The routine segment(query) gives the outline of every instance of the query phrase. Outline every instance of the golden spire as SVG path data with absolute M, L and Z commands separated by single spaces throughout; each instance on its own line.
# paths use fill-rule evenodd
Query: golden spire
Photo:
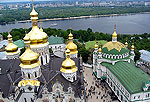
M 66 55 L 66 59 L 67 60 L 63 61 L 62 66 L 60 70 L 61 72 L 66 73 L 72 73 L 77 71 L 78 69 L 76 66 L 74 61 L 70 59 L 70 50 L 68 49 L 65 51 Z
M 98 42 L 96 41 L 94 48 L 97 49 L 98 49 Z
M 134 48 L 134 42 L 133 44 L 132 42 L 131 51 L 134 51 L 135 46 Z
M 115 23 L 114 32 L 112 35 L 112 37 L 117 37 L 116 29 L 116 25 Z
M 70 37 L 67 39 L 72 40 L 73 38 L 73 34 L 71 32 L 71 27 L 70 29 L 70 34 L 68 36 Z
M 19 53 L 18 48 L 19 47 L 14 44 L 13 43 L 12 37 L 8 31 L 8 37 L 7 35 L 9 43 L 5 48 L 6 52 L 6 55 L 12 55 L 18 53 Z
M 128 47 L 128 43 L 126 39 L 125 46 Z
M 32 1 L 32 12 L 30 14 L 31 18 L 30 19 L 32 20 L 33 24 L 32 23 L 33 26 L 37 25 L 38 15 L 39 14 L 35 11 L 34 7 L 33 0 Z
M 42 23 L 41 19 L 40 22 L 40 29 L 43 33 Z
M 31 50 L 30 47 L 30 42 L 31 42 L 28 36 L 25 36 L 24 39 L 26 50 L 25 51 L 20 57 L 21 62 L 20 67 L 23 68 L 34 68 L 40 65 L 40 62 L 38 61 L 39 55 Z
M 72 34 L 70 29 L 70 34 L 67 36 L 69 36 L 68 40 L 69 38 L 69 43 L 67 44 L 66 49 L 69 49 L 70 50 L 70 54 L 74 54 L 78 53 L 77 49 L 77 45 L 73 43 L 73 34 Z
M 98 50 L 98 52 L 100 52 L 101 53 L 102 51 L 101 47 L 101 43 L 100 41 L 100 46 Z

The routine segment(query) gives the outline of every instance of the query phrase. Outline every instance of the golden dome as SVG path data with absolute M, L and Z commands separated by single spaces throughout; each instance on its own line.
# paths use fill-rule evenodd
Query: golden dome
M 133 49 L 135 48 L 133 44 L 131 47 L 131 50 L 135 50 Z
M 26 50 L 25 51 L 20 57 L 21 62 L 20 67 L 23 68 L 32 68 L 36 67 L 40 65 L 40 62 L 38 61 L 39 55 L 31 50 L 29 46 L 31 45 L 29 45 L 30 43 L 29 39 L 28 42 L 26 39 L 25 43 L 26 44 L 25 47 L 26 45 Z M 26 37 L 27 40 L 29 38 Z
M 42 43 L 42 44 L 46 42 L 47 42 L 47 38 L 48 38 L 46 33 L 41 31 L 38 26 L 33 26 L 32 29 L 27 35 L 30 39 L 31 43 L 31 45 L 34 44 L 38 44 Z
M 101 46 L 98 50 L 98 52 L 102 52 Z
M 114 33 L 113 32 L 112 37 L 117 37 L 117 34 L 115 30 Z
M 116 25 L 115 24 L 114 33 L 113 32 L 112 37 L 117 37 L 116 29 Z
M 66 59 L 67 60 L 63 61 L 62 66 L 60 70 L 61 72 L 66 73 L 72 73 L 77 71 L 78 69 L 76 66 L 74 61 L 70 59 L 70 51 L 68 48 L 65 53 L 66 53 Z
M 8 37 L 9 44 L 5 47 L 6 53 L 6 55 L 12 55 L 20 52 L 18 50 L 18 45 L 17 47 L 14 43 L 13 45 L 12 36 L 10 34 L 6 37 Z
M 18 87 L 30 85 L 31 86 L 40 86 L 40 82 L 37 80 L 23 80 L 18 83 Z
M 128 46 L 128 42 L 125 42 L 125 46 L 127 47 Z
M 32 20 L 37 20 L 38 18 L 38 14 L 35 10 L 33 5 L 32 12 L 30 13 L 31 19 Z
M 98 49 L 98 45 L 96 41 L 94 48 L 97 49 Z
M 66 45 L 66 49 L 69 49 L 70 50 L 70 54 L 74 54 L 78 53 L 77 49 L 77 45 L 73 43 L 73 34 L 70 33 L 69 36 L 69 40 L 70 40 L 68 44 Z
M 120 42 L 116 41 L 118 42 L 114 42 L 110 41 L 111 42 L 106 42 L 108 43 L 104 44 L 102 48 L 105 48 L 105 46 L 108 50 L 109 51 L 113 49 L 115 49 L 119 51 L 120 52 L 122 48 L 125 48 L 126 50 L 126 46 Z
M 25 36 L 28 36 L 30 38 L 31 44 L 31 48 L 34 48 L 46 46 L 49 44 L 47 40 L 48 37 L 46 33 L 44 32 L 42 31 L 44 30 L 39 29 L 38 24 L 38 20 L 37 22 L 38 16 L 38 14 L 35 10 L 33 5 L 33 7 L 32 12 L 30 14 L 32 22 L 32 30 Z
M 72 40 L 73 38 L 73 34 L 70 32 L 69 36 L 68 34 L 69 38 L 67 39 Z

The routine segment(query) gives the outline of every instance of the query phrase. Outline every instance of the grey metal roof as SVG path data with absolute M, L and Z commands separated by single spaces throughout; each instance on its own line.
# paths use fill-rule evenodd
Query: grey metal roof
M 144 60 L 145 61 L 150 63 L 150 52 L 145 50 L 141 50 L 139 51 L 141 54 L 140 59 Z
M 5 56 L 5 50 L 4 52 L 0 52 L 0 59 L 3 59 Z

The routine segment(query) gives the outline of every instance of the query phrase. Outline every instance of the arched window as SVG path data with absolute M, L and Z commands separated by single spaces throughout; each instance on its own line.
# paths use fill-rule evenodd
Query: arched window
M 123 96 L 121 94 L 121 101 L 123 101 Z
M 41 65 L 43 65 L 43 57 L 41 55 Z
M 35 77 L 37 77 L 37 73 L 35 71 Z
M 117 89 L 117 94 L 119 97 L 119 91 Z
M 28 72 L 28 77 L 30 80 L 31 76 Z
M 47 62 L 47 54 L 46 56 L 46 64 Z
M 114 92 L 116 89 L 114 85 L 114 87 Z

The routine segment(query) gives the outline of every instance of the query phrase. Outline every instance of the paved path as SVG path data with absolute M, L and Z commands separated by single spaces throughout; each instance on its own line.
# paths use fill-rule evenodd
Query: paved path
M 112 91 L 108 88 L 107 90 L 104 88 L 103 88 L 100 86 L 99 88 L 95 87 L 95 92 L 94 90 L 95 94 L 96 95 L 92 94 L 87 98 L 87 102 L 120 102 L 118 101 L 112 101 L 110 95 L 108 95 L 105 99 L 104 96 L 101 100 L 101 97 L 104 95 L 106 95 L 107 91 Z M 84 68 L 84 73 L 85 81 L 87 81 L 88 85 L 86 86 L 85 84 L 87 91 L 86 90 L 88 96 L 89 91 L 88 93 L 88 88 L 89 90 L 91 86 L 95 86 L 95 76 L 92 76 L 92 69 L 90 68 Z M 98 94 L 100 91 L 100 95 Z

